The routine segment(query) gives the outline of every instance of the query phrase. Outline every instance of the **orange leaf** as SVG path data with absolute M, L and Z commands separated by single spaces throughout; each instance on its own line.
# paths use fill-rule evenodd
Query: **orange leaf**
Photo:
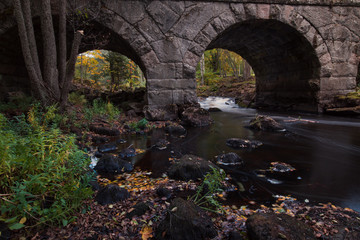
M 152 227 L 145 225 L 147 226 L 144 226 L 140 232 L 142 236 L 142 240 L 147 240 L 152 237 L 153 237 L 152 232 L 153 232 Z

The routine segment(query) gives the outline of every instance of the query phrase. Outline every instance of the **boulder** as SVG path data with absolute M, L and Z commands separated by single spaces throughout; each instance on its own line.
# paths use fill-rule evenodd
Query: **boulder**
M 119 153 L 119 157 L 121 158 L 125 158 L 123 159 L 134 157 L 136 154 L 136 149 L 132 147 L 127 147 L 129 148 L 124 149 Z
M 160 139 L 152 146 L 154 149 L 161 150 L 165 150 L 170 143 L 170 142 L 165 139 Z
M 165 128 L 165 130 L 166 132 L 173 136 L 180 135 L 186 135 L 187 131 L 182 125 L 170 125 Z
M 98 151 L 101 153 L 105 153 L 115 151 L 118 149 L 116 144 L 112 143 L 108 144 L 106 144 L 98 146 Z
M 243 165 L 244 163 L 244 161 L 235 153 L 231 152 L 229 153 L 223 154 L 218 156 L 217 158 L 217 162 L 218 164 L 227 165 Z
M 250 128 L 255 130 L 270 131 L 284 131 L 285 129 L 283 126 L 270 117 L 269 116 L 261 115 L 257 115 L 255 118 L 250 121 Z
M 172 196 L 172 194 L 171 190 L 168 189 L 163 187 L 160 187 L 156 189 L 156 193 L 159 197 L 163 198 L 166 198 L 167 200 L 171 198 Z
M 246 223 L 247 233 L 250 240 L 273 240 L 286 239 L 301 240 L 316 239 L 311 228 L 304 223 L 290 216 L 285 214 L 263 213 L 256 213 L 247 219 Z
M 216 107 L 211 107 L 207 110 L 210 112 L 222 112 L 222 110 Z
M 217 236 L 217 232 L 210 218 L 206 214 L 203 210 L 196 206 L 193 202 L 184 200 L 180 198 L 175 198 L 172 202 L 165 218 L 159 225 L 155 232 L 155 239 L 162 240 L 194 240 L 209 239 L 213 238 Z
M 148 204 L 143 202 L 140 202 L 138 203 L 132 207 L 132 210 L 126 214 L 126 218 L 132 219 L 135 216 L 141 216 L 145 214 L 150 208 Z
M 186 108 L 181 114 L 181 119 L 184 124 L 189 126 L 196 127 L 200 127 L 207 126 L 211 124 L 211 120 L 210 115 L 208 111 L 202 108 L 198 107 L 188 107 L 190 108 Z
M 191 155 L 184 155 L 184 156 L 180 158 L 180 160 L 172 165 L 168 170 L 168 176 L 173 179 L 188 181 L 189 180 L 196 180 L 203 177 L 210 171 L 211 171 L 211 167 L 214 168 L 218 168 L 217 166 L 210 162 L 204 159 L 197 156 Z
M 101 126 L 90 125 L 89 129 L 93 132 L 100 135 L 115 136 L 116 136 L 120 135 L 120 131 L 118 129 L 114 128 L 101 127 Z
M 109 175 L 119 174 L 125 172 L 131 172 L 134 168 L 132 164 L 121 159 L 115 156 L 108 154 L 104 154 L 100 159 L 96 165 L 94 169 L 100 174 L 104 175 L 111 174 Z
M 152 121 L 161 121 L 174 120 L 178 119 L 178 109 L 177 105 L 173 104 L 174 105 L 169 105 L 162 107 L 152 108 L 146 107 L 144 111 L 145 117 L 147 120 Z
M 98 136 L 92 136 L 91 139 L 93 143 L 98 144 L 105 143 L 109 141 L 109 138 L 108 137 Z
M 126 199 L 130 196 L 129 192 L 125 189 L 120 187 L 117 185 L 113 184 L 109 184 L 100 190 L 97 194 L 95 198 L 95 201 L 102 205 L 110 204 L 125 200 Z
M 256 148 L 262 145 L 263 145 L 263 143 L 259 141 L 253 140 L 254 141 L 243 139 L 235 138 L 231 138 L 226 140 L 226 145 L 233 148 L 237 149 L 242 148 Z

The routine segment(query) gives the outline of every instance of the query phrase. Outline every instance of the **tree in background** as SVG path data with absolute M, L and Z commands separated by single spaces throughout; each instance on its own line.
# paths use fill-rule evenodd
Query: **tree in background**
M 78 80 L 80 79 L 80 83 L 87 85 L 92 88 L 104 90 L 108 90 L 111 92 L 115 92 L 121 90 L 133 90 L 140 87 L 145 87 L 145 78 L 140 68 L 131 60 L 125 56 L 118 53 L 104 50 L 95 50 L 83 53 L 78 56 L 76 64 L 75 79 Z

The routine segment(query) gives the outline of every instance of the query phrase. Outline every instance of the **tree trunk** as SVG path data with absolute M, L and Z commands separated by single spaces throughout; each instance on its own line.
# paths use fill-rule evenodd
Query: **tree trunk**
M 60 88 L 62 89 L 66 80 L 66 60 L 67 56 L 66 35 L 66 6 L 67 0 L 60 0 L 59 21 L 59 37 L 58 35 L 59 41 L 59 60 L 58 58 L 59 66 L 58 65 L 59 72 L 59 78 Z
M 204 54 L 202 54 L 200 62 L 200 66 L 201 78 L 201 85 L 204 85 L 204 81 L 205 67 L 205 59 Z
M 225 51 L 229 65 L 231 66 L 233 73 L 236 78 L 238 78 L 238 75 L 236 63 L 228 51 Z
M 66 66 L 66 76 L 65 81 L 63 87 L 61 91 L 61 98 L 60 107 L 63 108 L 67 105 L 68 95 L 72 81 L 74 77 L 75 71 L 75 67 L 77 56 L 79 49 L 82 37 L 82 31 L 77 31 L 74 36 L 74 38 L 69 59 Z
M 50 93 L 51 95 L 49 99 L 50 103 L 54 103 L 59 102 L 60 98 L 60 93 L 58 73 L 57 66 L 57 59 L 56 42 L 53 24 L 52 20 L 51 7 L 50 0 L 41 0 L 41 11 L 40 16 L 41 24 L 41 28 L 43 43 L 44 58 L 43 69 L 43 76 L 44 82 L 48 84 L 50 88 Z
M 248 62 L 244 59 L 243 62 L 244 60 L 244 72 L 243 77 L 245 81 L 249 79 L 251 76 L 251 67 Z
M 33 47 L 31 51 L 30 41 L 34 41 L 35 37 L 28 37 L 28 33 L 25 22 L 32 22 L 31 17 L 31 13 L 26 13 L 29 9 L 25 6 L 23 11 L 20 0 L 14 0 L 14 14 L 17 22 L 19 35 L 26 68 L 27 69 L 31 85 L 31 90 L 34 96 L 42 102 L 46 101 L 47 95 L 45 87 L 43 83 L 41 78 L 40 80 L 41 72 L 37 72 L 38 67 L 35 65 L 38 64 L 38 59 L 36 59 L 37 53 L 35 57 L 32 54 Z M 33 46 L 37 43 L 32 42 L 31 45 Z M 24 14 L 28 18 L 24 19 Z M 25 12 L 25 14 L 22 13 Z

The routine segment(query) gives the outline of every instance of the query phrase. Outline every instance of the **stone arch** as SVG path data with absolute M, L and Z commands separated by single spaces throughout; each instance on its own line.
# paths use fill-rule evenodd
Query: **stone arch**
M 280 105 L 289 108 L 313 111 L 317 111 L 317 94 L 320 88 L 320 79 L 328 74 L 327 69 L 331 69 L 331 58 L 327 47 L 321 36 L 315 28 L 291 6 L 277 6 L 265 4 L 230 4 L 231 11 L 225 12 L 212 20 L 198 33 L 184 58 L 184 63 L 191 69 L 195 69 L 200 57 L 205 50 L 216 48 L 223 48 L 236 52 L 245 58 L 252 66 L 257 77 L 257 104 L 262 105 Z

